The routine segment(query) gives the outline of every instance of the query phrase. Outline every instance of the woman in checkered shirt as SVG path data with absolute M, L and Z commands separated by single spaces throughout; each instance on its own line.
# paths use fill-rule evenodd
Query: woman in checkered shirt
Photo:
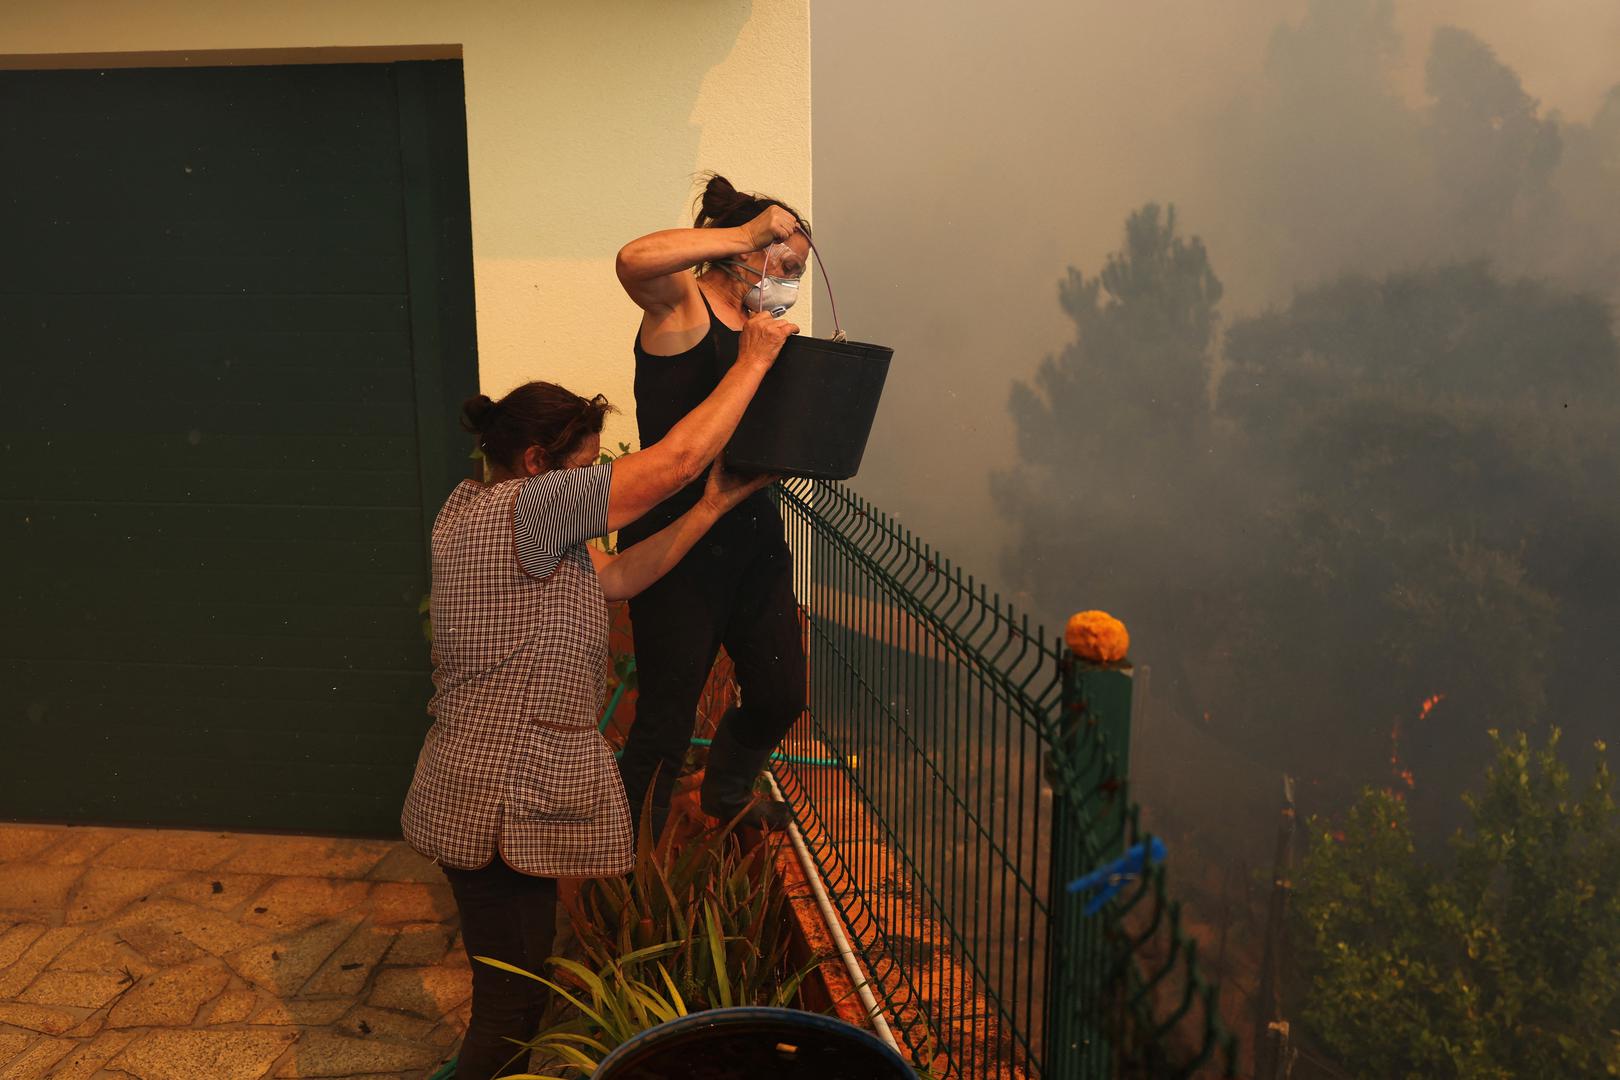
M 555 927 L 556 878 L 623 875 L 633 862 L 632 820 L 612 751 L 596 729 L 604 697 L 608 646 L 607 602 L 632 597 L 676 565 L 717 520 L 768 481 L 730 475 L 715 461 L 793 326 L 763 313 L 749 320 L 742 333 L 738 361 L 711 394 L 653 446 L 598 465 L 606 399 L 585 399 L 551 383 L 528 383 L 495 402 L 482 395 L 467 401 L 464 418 L 486 459 L 488 482 L 459 484 L 436 519 L 432 535 L 433 723 L 425 741 L 401 817 L 406 840 L 444 869 L 459 909 L 465 951 L 538 971 L 550 954 Z M 457 1067 L 458 1080 L 491 1078 L 514 1055 L 511 1042 L 534 1035 L 543 1005 L 538 983 L 474 962 L 472 1016 Z M 610 556 L 585 544 L 634 521 L 706 473 L 703 499 L 673 522 L 623 555 Z

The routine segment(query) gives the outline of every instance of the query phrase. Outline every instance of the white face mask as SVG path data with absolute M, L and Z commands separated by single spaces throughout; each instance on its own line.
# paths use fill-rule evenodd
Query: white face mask
M 750 312 L 767 312 L 779 318 L 796 303 L 800 281 L 799 276 L 785 276 L 769 272 L 782 266 L 790 256 L 796 261 L 797 257 L 787 245 L 777 244 L 767 249 L 764 272 L 738 260 L 727 260 L 725 264 L 735 278 L 746 280 L 736 271 L 741 270 L 758 276 L 760 280 L 749 287 L 742 298 L 743 307 Z

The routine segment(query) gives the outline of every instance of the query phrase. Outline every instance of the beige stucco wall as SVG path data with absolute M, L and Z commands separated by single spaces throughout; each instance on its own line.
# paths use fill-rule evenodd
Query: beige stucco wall
M 809 0 L 216 0 L 8 0 L 0 5 L 0 55 L 73 54 L 396 46 L 459 46 L 464 61 L 481 381 L 492 395 L 528 378 L 548 378 L 585 393 L 604 392 L 625 411 L 606 432 L 610 439 L 632 437 L 631 341 L 638 315 L 613 277 L 613 256 L 626 239 L 659 228 L 688 223 L 695 173 L 717 169 L 742 187 L 773 193 L 812 217 Z M 807 326 L 809 295 L 795 310 L 795 320 Z M 52 66 L 30 55 L 28 66 Z

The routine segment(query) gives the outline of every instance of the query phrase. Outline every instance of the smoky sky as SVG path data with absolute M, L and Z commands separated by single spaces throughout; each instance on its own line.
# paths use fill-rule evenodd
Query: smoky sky
M 1565 163 L 1586 151 L 1580 137 L 1620 80 L 1620 5 L 1577 0 L 1551 2 L 1238 0 L 1228 4 L 884 3 L 819 0 L 813 26 L 815 225 L 849 335 L 897 349 L 888 387 L 857 488 L 983 578 L 997 582 L 1006 535 L 991 500 L 992 475 L 1015 460 L 1008 390 L 1074 334 L 1057 303 L 1057 283 L 1069 265 L 1094 274 L 1119 243 L 1126 214 L 1146 202 L 1174 204 L 1184 232 L 1202 237 L 1224 288 L 1224 320 L 1287 302 L 1294 291 L 1347 269 L 1373 272 L 1481 253 L 1511 273 L 1543 274 L 1608 290 L 1620 279 L 1620 194 L 1549 180 L 1548 210 L 1494 229 L 1491 236 L 1438 212 L 1446 184 L 1472 191 L 1472 175 L 1436 176 L 1420 122 L 1434 106 L 1428 65 L 1437 33 L 1456 27 L 1484 44 L 1522 83 L 1528 120 L 1557 127 Z

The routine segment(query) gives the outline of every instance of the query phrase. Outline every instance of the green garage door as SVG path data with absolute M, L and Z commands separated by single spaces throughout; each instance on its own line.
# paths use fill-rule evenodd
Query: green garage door
M 0 73 L 0 360 L 5 376 L 0 408 L 0 818 L 391 834 L 427 720 L 428 666 L 418 606 L 428 587 L 426 532 L 441 500 L 466 469 L 464 441 L 453 436 L 458 403 L 476 384 L 463 92 L 459 61 L 421 63 Z

